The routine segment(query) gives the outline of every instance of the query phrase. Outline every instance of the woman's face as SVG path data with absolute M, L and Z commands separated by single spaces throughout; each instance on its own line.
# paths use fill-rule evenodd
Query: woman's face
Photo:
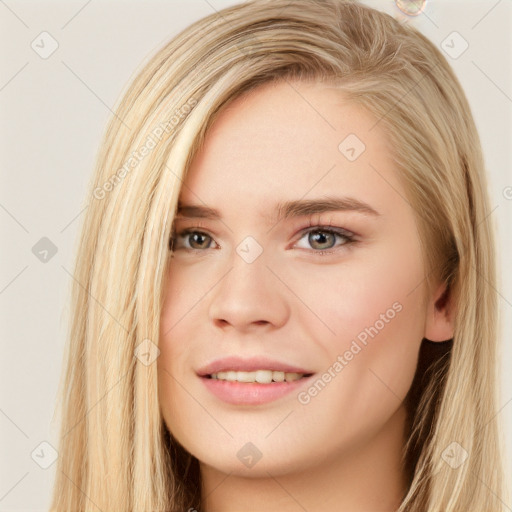
M 161 322 L 158 365 L 160 406 L 167 426 L 177 440 L 202 463 L 223 472 L 251 476 L 284 474 L 352 455 L 379 439 L 399 449 L 403 439 L 404 411 L 403 400 L 412 383 L 421 339 L 426 335 L 425 277 L 415 216 L 395 170 L 388 143 L 376 120 L 359 108 L 346 102 L 340 92 L 328 85 L 298 83 L 267 84 L 234 101 L 218 118 L 185 178 L 180 197 L 180 213 L 175 222 L 174 254 L 168 271 Z

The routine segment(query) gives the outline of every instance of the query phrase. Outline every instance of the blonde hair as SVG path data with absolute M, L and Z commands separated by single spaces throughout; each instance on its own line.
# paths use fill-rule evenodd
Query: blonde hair
M 496 421 L 496 351 L 498 335 L 494 237 L 487 215 L 489 211 L 484 163 L 478 135 L 467 99 L 455 75 L 440 51 L 420 32 L 379 11 L 349 0 L 253 0 L 226 9 L 195 22 L 158 51 L 144 66 L 126 90 L 107 129 L 90 186 L 92 200 L 85 217 L 76 258 L 69 339 L 61 385 L 61 436 L 52 509 L 60 512 L 89 510 L 176 511 L 200 506 L 200 479 L 196 461 L 179 446 L 165 428 L 158 402 L 157 364 L 144 365 L 134 354 L 142 342 L 158 344 L 163 285 L 169 259 L 169 241 L 181 186 L 191 161 L 202 144 L 209 127 L 227 102 L 266 82 L 294 79 L 334 83 L 347 99 L 374 115 L 377 127 L 386 133 L 408 199 L 416 214 L 425 256 L 426 282 L 431 290 L 436 278 L 447 284 L 455 309 L 455 332 L 446 356 L 437 357 L 421 379 L 420 404 L 410 410 L 410 435 L 404 456 L 410 471 L 410 487 L 399 511 L 432 512 L 498 511 L 503 509 L 499 432 Z M 456 469 L 446 462 L 446 451 L 457 442 L 470 456 Z

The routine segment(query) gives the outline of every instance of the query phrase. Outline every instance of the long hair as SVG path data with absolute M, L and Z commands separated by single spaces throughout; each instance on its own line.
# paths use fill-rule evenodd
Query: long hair
M 436 277 L 446 283 L 456 311 L 454 333 L 447 350 L 432 357 L 425 368 L 419 354 L 418 373 L 409 396 L 409 435 L 404 456 L 410 475 L 410 485 L 399 512 L 496 512 L 503 509 L 499 430 L 496 423 L 496 351 L 498 330 L 494 233 L 488 217 L 489 205 L 484 163 L 479 138 L 466 96 L 445 57 L 424 35 L 390 16 L 350 0 L 253 0 L 221 10 L 192 24 L 149 58 L 121 96 L 100 147 L 87 198 L 88 205 L 76 253 L 69 336 L 60 387 L 61 433 L 52 509 L 59 512 L 92 510 L 181 511 L 200 506 L 200 479 L 197 462 L 167 433 L 158 403 L 157 364 L 145 364 L 139 353 L 157 348 L 164 279 L 169 261 L 169 245 L 179 193 L 189 165 L 221 109 L 234 99 L 266 82 L 301 80 L 333 83 L 346 99 L 374 115 L 375 127 L 386 132 L 399 176 L 416 215 L 424 257 L 426 283 L 430 288 Z M 455 455 L 460 464 L 449 463 Z

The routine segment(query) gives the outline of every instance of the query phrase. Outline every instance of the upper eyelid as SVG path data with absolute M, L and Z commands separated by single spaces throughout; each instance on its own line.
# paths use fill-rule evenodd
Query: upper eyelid
M 319 230 L 326 231 L 330 231 L 334 232 L 338 234 L 345 234 L 348 236 L 356 236 L 356 234 L 352 231 L 342 227 L 328 224 L 312 224 L 298 230 L 298 233 L 305 233 L 311 231 Z M 179 230 L 171 230 L 171 236 L 181 236 L 186 234 L 195 233 L 201 233 L 214 238 L 214 235 L 211 234 L 207 228 L 199 226 L 193 226 L 189 227 L 186 227 Z
M 315 217 L 311 216 L 307 221 L 307 225 L 302 222 L 296 222 L 295 226 L 297 231 L 304 231 L 310 228 L 322 229 L 331 229 L 335 230 L 337 229 L 355 235 L 356 233 L 339 225 L 341 223 L 339 219 L 335 220 L 331 218 L 328 218 L 324 221 L 316 216 Z M 216 230 L 211 230 L 208 226 L 200 221 L 194 221 L 191 219 L 176 219 L 172 226 L 171 234 L 179 234 L 188 231 L 195 231 L 204 232 L 208 234 Z M 176 225 L 177 221 L 180 224 L 184 224 L 184 226 L 176 230 Z M 303 226 L 301 228 L 297 228 L 298 223 Z

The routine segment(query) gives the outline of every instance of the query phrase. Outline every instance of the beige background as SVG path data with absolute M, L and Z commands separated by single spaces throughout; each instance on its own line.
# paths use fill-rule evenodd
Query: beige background
M 1 71 L 0 78 L 0 174 L 0 226 L 1 230 L 0 277 L 1 346 L 0 355 L 0 511 L 47 511 L 55 467 L 51 445 L 57 446 L 57 423 L 52 421 L 65 337 L 73 250 L 86 202 L 85 189 L 91 174 L 93 161 L 111 109 L 126 84 L 148 55 L 192 21 L 237 2 L 224 0 L 140 1 L 113 2 L 104 0 L 45 2 L 7 0 L 0 2 Z M 438 46 L 456 37 L 453 47 L 461 50 L 462 38 L 470 45 L 457 59 L 447 56 L 467 93 L 480 132 L 490 176 L 492 207 L 489 215 L 500 231 L 499 250 L 503 273 L 498 289 L 503 320 L 503 387 L 499 416 L 507 430 L 509 465 L 511 458 L 512 406 L 512 279 L 510 269 L 512 238 L 511 114 L 512 110 L 511 53 L 512 4 L 507 0 L 430 0 L 425 13 L 408 19 Z M 364 3 L 400 17 L 393 0 L 368 0 Z M 59 46 L 49 58 L 41 58 L 40 52 L 51 50 L 52 37 Z M 52 36 L 39 36 L 44 30 Z

